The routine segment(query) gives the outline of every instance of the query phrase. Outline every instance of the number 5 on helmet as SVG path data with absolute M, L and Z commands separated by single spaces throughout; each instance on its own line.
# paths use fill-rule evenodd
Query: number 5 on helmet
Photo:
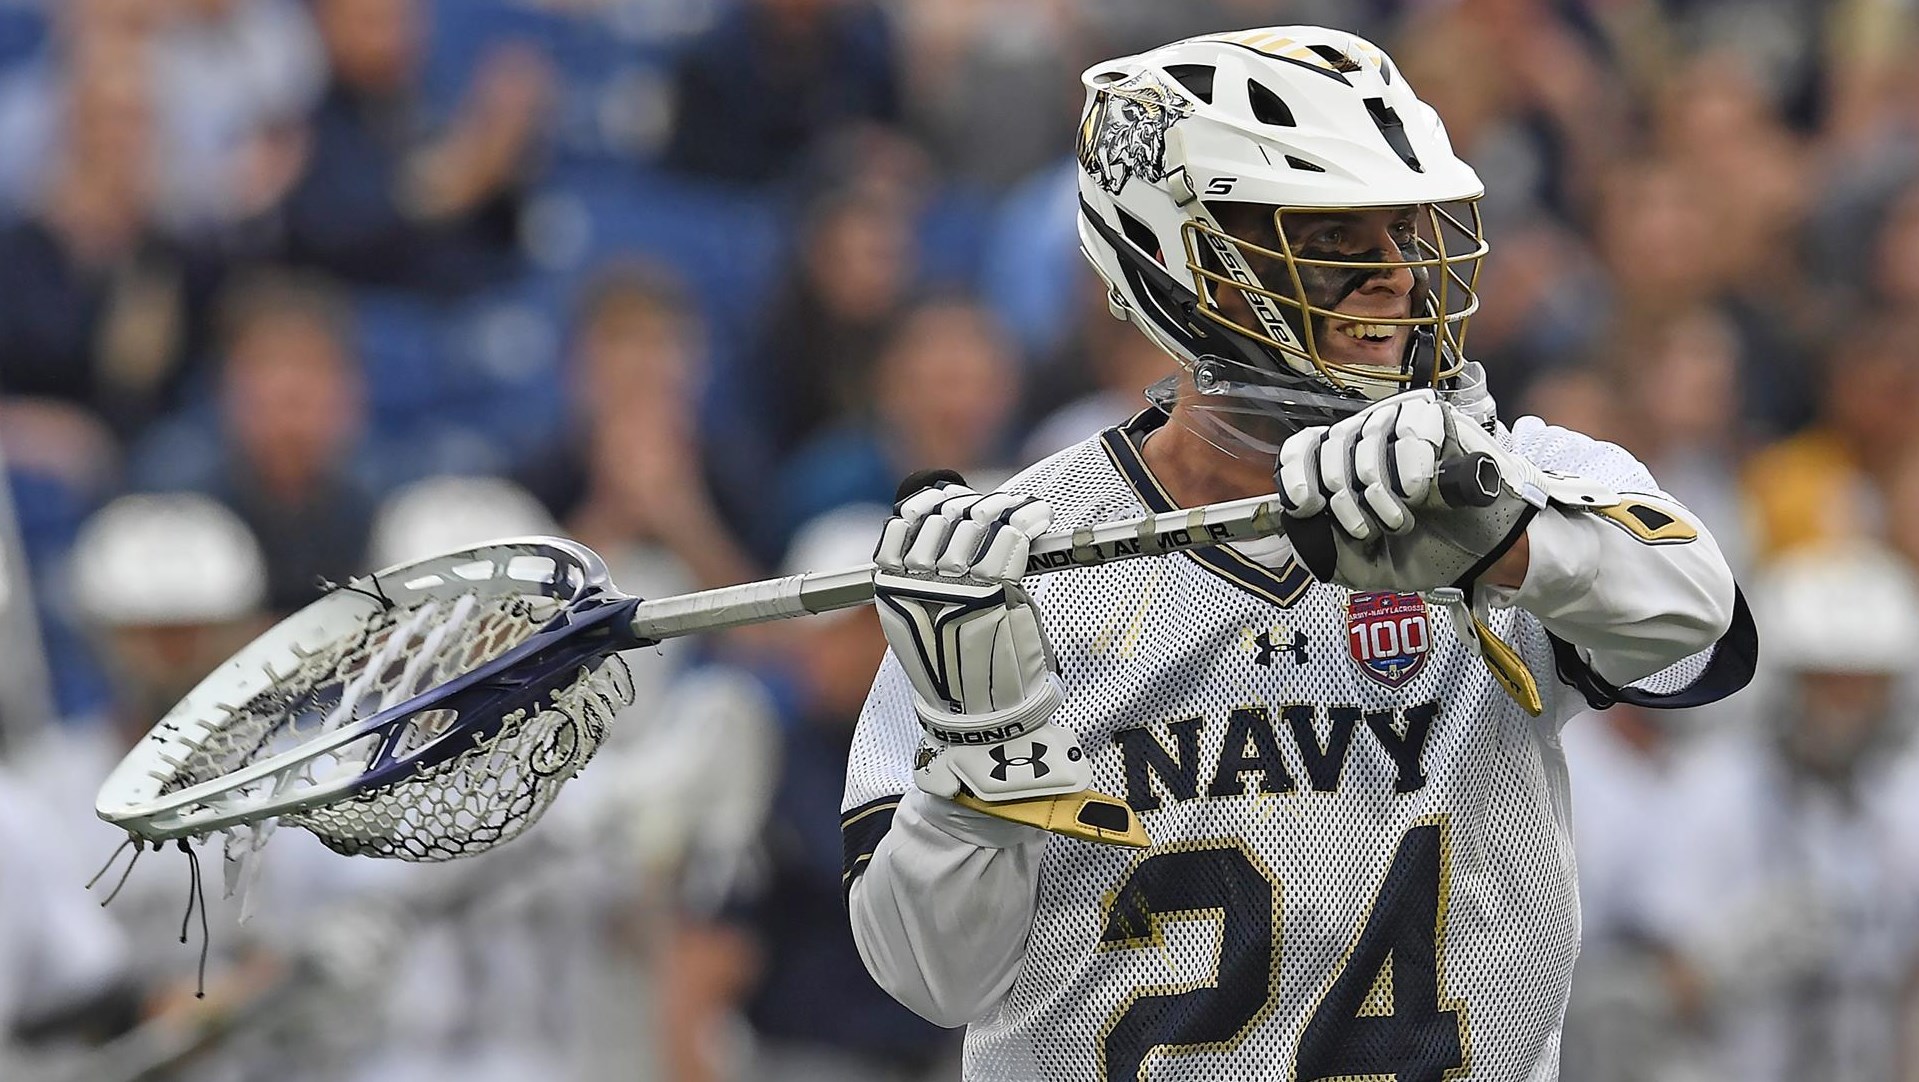
M 889 643 L 915 690 L 915 710 L 925 736 L 914 760 L 914 782 L 924 791 L 987 814 L 1084 840 L 1143 847 L 1151 843 L 1126 803 L 1089 789 L 1093 767 L 1075 734 L 1049 719 L 1065 698 L 1055 659 L 1033 602 L 1017 582 L 1025 568 L 1031 537 L 1049 524 L 1052 510 L 1040 500 L 998 493 L 984 495 L 954 481 L 939 481 L 902 499 L 876 553 L 875 604 Z

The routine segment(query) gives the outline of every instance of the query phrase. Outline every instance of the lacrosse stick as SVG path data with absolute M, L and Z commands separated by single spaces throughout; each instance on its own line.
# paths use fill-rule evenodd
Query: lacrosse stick
M 599 555 L 572 540 L 536 537 L 503 540 L 390 568 L 339 586 L 276 625 L 219 667 L 164 716 L 106 779 L 97 801 L 97 814 L 128 832 L 136 848 L 251 825 L 257 832 L 276 824 L 303 827 L 335 851 L 421 861 L 447 860 L 484 851 L 525 831 L 596 751 L 615 713 L 633 700 L 631 677 L 619 653 L 669 638 L 856 606 L 872 600 L 874 566 L 801 574 L 646 602 L 617 592 Z M 1278 496 L 1263 496 L 1046 534 L 1033 542 L 1027 571 L 1039 574 L 1270 536 L 1287 527 Z M 1112 841 L 1138 821 L 1123 802 L 1101 797 L 1078 807 L 968 804 L 991 814 L 1068 831 L 1078 822 L 1080 836 Z M 1441 489 L 1468 500 L 1477 463 L 1442 470 Z

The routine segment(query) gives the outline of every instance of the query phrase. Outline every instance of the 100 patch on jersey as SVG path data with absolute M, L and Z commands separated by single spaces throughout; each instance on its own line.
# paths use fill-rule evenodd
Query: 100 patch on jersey
M 1400 688 L 1424 668 L 1431 645 L 1431 623 L 1425 599 L 1414 593 L 1372 592 L 1351 594 L 1348 603 L 1348 641 L 1350 656 L 1365 675 L 1390 688 Z

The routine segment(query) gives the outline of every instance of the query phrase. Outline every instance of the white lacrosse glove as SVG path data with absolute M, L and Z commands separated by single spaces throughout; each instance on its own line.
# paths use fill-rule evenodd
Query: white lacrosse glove
M 1554 502 L 1589 508 L 1617 503 L 1617 495 L 1587 481 L 1547 474 L 1525 458 L 1503 449 L 1492 434 L 1426 388 L 1390 397 L 1332 425 L 1298 431 L 1282 445 L 1276 479 L 1288 516 L 1304 521 L 1328 513 L 1332 561 L 1301 542 L 1303 531 L 1288 527 L 1301 557 L 1316 577 L 1360 590 L 1426 591 L 1450 586 L 1469 592 L 1473 581 L 1516 544 L 1534 514 Z M 1493 464 L 1498 478 L 1478 477 L 1465 498 L 1441 483 L 1442 469 L 1470 459 Z
M 997 493 L 984 495 L 961 484 L 942 482 L 905 498 L 886 527 L 876 555 L 875 602 L 888 641 L 916 691 L 916 708 L 925 736 L 915 763 L 914 780 L 926 792 L 950 799 L 965 791 L 988 803 L 1079 792 L 1091 785 L 1092 766 L 1075 735 L 1048 719 L 1065 698 L 1054 657 L 1034 604 L 1018 582 L 1025 569 L 1031 538 L 1051 523 L 1052 509 L 1040 499 Z

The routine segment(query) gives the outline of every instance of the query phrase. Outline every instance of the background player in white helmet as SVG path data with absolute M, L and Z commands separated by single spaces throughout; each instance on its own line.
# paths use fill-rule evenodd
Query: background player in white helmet
M 1389 58 L 1365 40 L 1319 27 L 1280 27 L 1191 39 L 1089 68 L 1080 140 L 1080 235 L 1114 308 L 1180 362 L 1179 374 L 1138 418 L 1038 464 L 988 496 L 947 480 L 905 496 L 879 544 L 876 601 L 892 648 L 862 717 L 844 801 L 848 899 L 856 939 L 876 980 L 929 1019 L 968 1027 L 967 1079 L 1399 1078 L 1552 1079 L 1578 924 L 1560 723 L 1588 704 L 1686 705 L 1726 696 L 1750 678 L 1757 641 L 1726 565 L 1707 533 L 1624 450 L 1527 418 L 1502 426 L 1463 345 L 1483 241 L 1474 207 L 1482 186 Z M 1278 491 L 1294 538 L 1060 573 L 1022 587 L 1028 538 L 1040 531 Z M 1068 822 L 1088 788 L 1121 795 L 1155 842 L 1145 853 L 1090 842 L 1122 827 L 1104 813 Z M 1478 497 L 1457 481 L 1456 464 L 1482 465 Z
M 120 982 L 111 993 L 76 1007 L 73 1020 L 105 1038 L 147 1018 L 188 1047 L 221 1015 L 269 985 L 290 959 L 311 917 L 328 904 L 358 896 L 372 870 L 345 869 L 312 839 L 289 838 L 266 859 L 251 895 L 259 917 L 242 927 L 239 920 L 247 898 L 227 888 L 216 848 L 201 878 L 209 953 L 204 1002 L 195 999 L 202 945 L 199 919 L 192 920 L 190 945 L 182 942 L 183 915 L 189 913 L 187 859 L 177 851 L 147 853 L 128 868 L 129 851 L 118 856 L 90 895 L 79 888 L 95 869 L 70 866 L 82 860 L 96 865 L 127 837 L 93 814 L 99 777 L 185 692 L 266 625 L 267 574 L 258 542 L 237 515 L 204 494 L 172 493 L 122 496 L 93 514 L 80 530 L 67 572 L 75 602 L 113 680 L 111 716 L 47 726 L 12 761 L 20 779 L 52 812 L 43 828 L 61 857 L 39 869 L 48 889 L 65 904 L 92 908 L 111 895 L 106 915 L 118 927 L 127 948 Z M 195 1065 L 201 1076 L 216 1082 L 260 1069 L 262 1048 L 253 1038 L 207 1053 Z M 313 1078 L 338 1065 L 311 1045 L 308 1051 Z M 105 1077 L 106 1066 L 75 1066 L 75 1077 Z
M 1854 542 L 1806 549 L 1777 561 L 1754 585 L 1754 612 L 1767 638 L 1769 694 L 1745 699 L 1754 724 L 1725 732 L 1687 756 L 1674 783 L 1691 810 L 1668 825 L 1672 861 L 1642 869 L 1669 894 L 1666 922 L 1706 990 L 1710 1077 L 1764 1081 L 1816 1077 L 1842 1082 L 1910 1077 L 1912 1050 L 1900 1047 L 1919 983 L 1919 761 L 1913 754 L 1912 676 L 1919 661 L 1919 584 L 1902 558 L 1871 543 Z

